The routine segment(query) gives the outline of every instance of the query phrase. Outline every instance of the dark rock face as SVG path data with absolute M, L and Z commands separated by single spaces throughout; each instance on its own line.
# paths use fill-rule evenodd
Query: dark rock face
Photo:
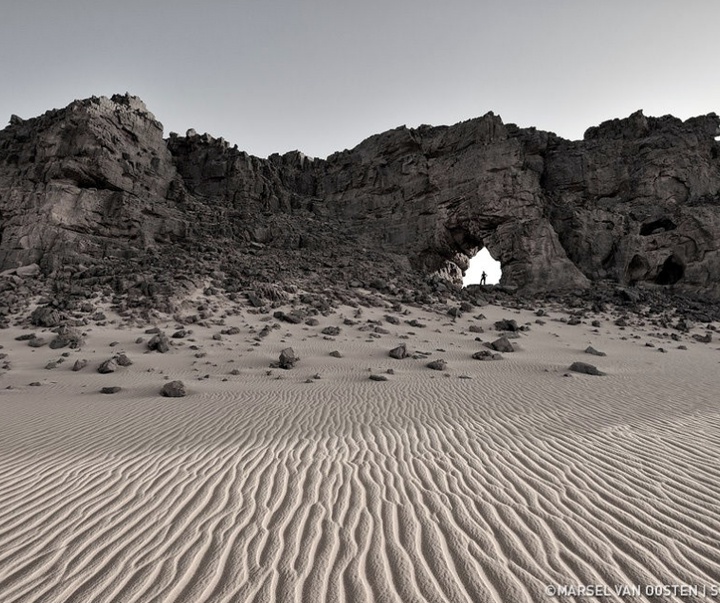
M 448 127 L 399 128 L 369 138 L 354 148 L 317 161 L 295 152 L 260 160 L 207 135 L 163 138 L 161 126 L 138 98 L 125 95 L 79 101 L 31 120 L 14 120 L 0 134 L 0 271 L 34 264 L 66 286 L 105 283 L 119 292 L 136 291 L 148 296 L 182 284 L 193 274 L 192 261 L 211 252 L 245 266 L 272 265 L 282 252 L 338 259 L 340 247 L 409 274 L 436 274 L 458 284 L 471 256 L 485 245 L 503 265 L 502 285 L 528 292 L 582 288 L 601 278 L 628 284 L 643 283 L 720 296 L 720 144 L 716 140 L 720 118 L 714 114 L 682 121 L 673 117 L 651 118 L 638 113 L 588 129 L 583 141 L 568 141 L 549 133 L 504 123 L 493 113 Z M 160 269 L 158 278 L 148 280 L 140 269 L 163 262 L 175 278 Z M 56 326 L 55 316 L 36 316 L 38 326 Z M 273 297 L 258 290 L 253 295 L 258 305 Z M 282 269 L 315 269 L 299 261 Z M 125 261 L 126 270 L 107 268 Z M 379 275 L 366 274 L 369 282 L 378 282 Z

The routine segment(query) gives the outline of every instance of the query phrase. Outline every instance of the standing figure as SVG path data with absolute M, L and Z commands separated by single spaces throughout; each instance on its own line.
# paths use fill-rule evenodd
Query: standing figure
M 481 285 L 485 285 L 486 283 L 486 279 L 487 275 L 485 271 L 483 271 L 481 275 L 481 279 L 480 283 Z

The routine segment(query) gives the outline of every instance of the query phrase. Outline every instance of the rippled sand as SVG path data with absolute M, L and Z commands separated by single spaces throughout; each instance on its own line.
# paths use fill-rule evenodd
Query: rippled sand
M 552 319 L 538 326 L 532 313 L 484 307 L 485 320 L 459 319 L 413 310 L 426 328 L 383 324 L 391 333 L 374 339 L 357 329 L 368 318 L 381 318 L 386 311 L 365 309 L 361 322 L 329 341 L 318 334 L 323 326 L 343 324 L 338 315 L 322 318 L 316 327 L 284 324 L 255 348 L 248 325 L 263 326 L 255 316 L 229 318 L 242 332 L 213 342 L 214 329 L 195 328 L 196 344 L 208 355 L 197 360 L 187 343 L 164 355 L 148 354 L 134 341 L 144 329 L 94 328 L 84 349 L 52 372 L 41 368 L 64 350 L 32 349 L 12 338 L 25 331 L 9 329 L 2 338 L 13 365 L 0 384 L 0 602 L 315 602 L 533 602 L 547 600 L 547 584 L 717 584 L 720 580 L 720 395 L 720 354 L 715 343 L 658 341 L 642 328 L 620 330 L 607 320 L 597 334 L 586 324 L 570 326 Z M 532 324 L 516 341 L 519 350 L 496 362 L 478 362 L 469 357 L 481 347 L 467 326 L 484 325 L 483 341 L 496 338 L 491 323 L 502 317 Z M 123 349 L 136 364 L 113 375 L 96 374 L 97 364 Z M 302 359 L 294 370 L 266 372 L 281 349 L 291 345 Z M 190 395 L 176 400 L 157 396 L 165 377 L 185 380 Z M 432 352 L 427 360 L 391 360 L 386 352 L 403 340 L 410 349 Z M 608 376 L 564 375 L 575 360 L 596 363 Z M 433 357 L 448 360 L 447 376 L 424 366 Z M 69 370 L 76 357 L 89 357 L 91 365 L 77 374 Z M 369 381 L 368 375 L 395 369 L 386 382 Z M 608 353 L 601 359 L 582 353 L 589 344 Z M 117 395 L 98 394 L 103 384 L 123 387 Z M 344 358 L 327 355 L 337 348 Z

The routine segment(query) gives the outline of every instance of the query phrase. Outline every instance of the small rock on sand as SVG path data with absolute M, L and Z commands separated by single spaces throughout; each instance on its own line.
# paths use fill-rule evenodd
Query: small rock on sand
M 103 362 L 98 368 L 98 373 L 105 374 L 113 373 L 117 370 L 118 366 L 116 359 L 113 357 Z
M 589 346 L 585 349 L 585 353 L 597 356 L 606 356 L 606 353 L 600 351 L 596 349 L 591 346 Z
M 481 350 L 472 354 L 472 358 L 478 360 L 483 361 L 502 360 L 502 355 L 498 353 L 487 350 Z
M 443 359 L 437 359 L 427 363 L 427 367 L 433 370 L 444 371 L 447 367 L 447 362 Z
M 486 344 L 486 346 L 498 352 L 509 353 L 515 352 L 512 344 L 506 336 L 503 336 L 490 343 Z
M 403 343 L 389 351 L 388 355 L 392 358 L 397 359 L 405 359 L 408 355 L 406 344 Z
M 605 375 L 605 373 L 599 370 L 593 365 L 587 363 L 581 362 L 573 362 L 569 368 L 571 371 L 590 375 L 601 376 Z
M 187 395 L 186 389 L 184 383 L 179 380 L 175 380 L 167 383 L 163 386 L 160 392 L 162 396 L 167 397 L 183 397 Z

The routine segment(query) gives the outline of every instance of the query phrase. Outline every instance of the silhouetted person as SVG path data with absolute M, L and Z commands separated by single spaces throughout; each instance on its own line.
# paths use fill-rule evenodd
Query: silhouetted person
M 481 275 L 480 285 L 485 285 L 486 283 L 487 274 L 484 270 Z

